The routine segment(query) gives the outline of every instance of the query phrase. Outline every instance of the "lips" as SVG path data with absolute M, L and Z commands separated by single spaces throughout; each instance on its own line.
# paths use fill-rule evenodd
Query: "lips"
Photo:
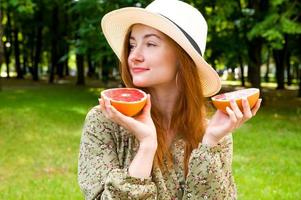
M 138 73 L 143 72 L 150 70 L 148 68 L 140 67 L 135 67 L 130 70 L 134 73 Z

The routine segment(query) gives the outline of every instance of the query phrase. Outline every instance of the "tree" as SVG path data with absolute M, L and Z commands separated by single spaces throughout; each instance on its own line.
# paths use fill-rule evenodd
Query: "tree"
M 3 31 L 2 20 L 3 20 L 2 16 L 3 10 L 2 5 L 0 5 L 0 92 L 2 89 L 1 74 L 2 65 L 4 57 L 3 46 L 2 38 L 3 36 Z
M 36 4 L 36 6 L 33 18 L 35 23 L 34 24 L 33 30 L 34 30 L 35 41 L 31 41 L 35 43 L 30 45 L 33 47 L 34 47 L 33 50 L 34 54 L 32 71 L 32 78 L 34 81 L 38 81 L 39 79 L 39 67 L 41 60 L 42 49 L 43 41 L 43 36 L 42 32 L 43 28 L 43 24 L 44 14 L 43 16 L 44 10 L 44 2 L 42 1 L 37 1 Z
M 2 63 L 4 59 L 3 44 L 2 40 L 3 36 L 3 28 L 2 24 L 3 18 L 2 12 L 3 14 L 3 8 L 1 4 L 0 7 L 0 73 L 1 71 Z
M 13 44 L 15 63 L 15 67 L 17 74 L 17 78 L 21 79 L 23 78 L 24 70 L 21 65 L 21 47 L 20 43 L 22 39 L 21 38 L 23 34 L 22 33 L 22 29 L 22 25 L 33 13 L 33 5 L 31 0 L 24 0 L 21 4 L 20 2 L 11 0 L 12 1 L 8 1 L 8 7 L 14 12 L 9 12 L 8 14 L 11 18 L 11 25 L 13 36 L 12 44 Z
M 293 0 L 288 1 L 281 0 L 277 1 L 270 1 L 269 8 L 266 15 L 264 19 L 255 25 L 252 29 L 249 34 L 250 37 L 260 37 L 264 39 L 265 43 L 268 43 L 272 50 L 276 66 L 277 89 L 284 89 L 284 84 L 285 82 L 284 77 L 285 67 L 290 74 L 290 61 L 291 49 L 289 46 L 289 41 L 292 35 L 296 35 L 301 34 L 301 25 L 298 21 L 300 18 L 301 2 Z M 291 76 L 289 74 L 288 78 Z
M 7 78 L 10 78 L 10 67 L 9 69 L 10 63 L 10 58 L 12 51 L 11 45 L 12 43 L 12 33 L 11 16 L 11 7 L 7 2 L 6 4 L 1 2 L 1 7 L 6 11 L 5 13 L 6 19 L 7 17 L 6 24 L 3 29 L 4 33 L 5 34 L 3 34 L 5 38 L 3 46 L 6 66 Z M 2 15 L 4 16 L 4 11 Z

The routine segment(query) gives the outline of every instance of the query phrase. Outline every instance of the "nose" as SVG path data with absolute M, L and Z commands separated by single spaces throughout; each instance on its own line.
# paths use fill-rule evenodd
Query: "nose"
M 130 51 L 129 56 L 128 58 L 130 62 L 136 63 L 139 62 L 143 62 L 144 60 L 143 52 L 141 48 L 137 46 L 137 47 L 134 48 Z

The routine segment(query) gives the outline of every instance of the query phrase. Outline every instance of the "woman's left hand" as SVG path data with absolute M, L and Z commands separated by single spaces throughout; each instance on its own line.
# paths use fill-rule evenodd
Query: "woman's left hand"
M 245 122 L 255 116 L 260 107 L 262 100 L 263 99 L 259 99 L 253 109 L 250 109 L 250 106 L 246 98 L 242 100 L 243 110 L 241 111 L 235 101 L 233 100 L 230 101 L 231 108 L 227 107 L 226 112 L 227 110 L 227 114 L 219 110 L 218 109 L 209 122 L 206 130 L 204 135 L 202 143 L 210 146 L 214 146 L 223 138 L 238 128 Z

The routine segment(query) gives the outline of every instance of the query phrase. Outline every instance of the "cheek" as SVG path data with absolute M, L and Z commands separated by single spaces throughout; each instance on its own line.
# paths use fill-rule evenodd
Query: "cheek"
M 162 61 L 165 67 L 165 70 L 169 72 L 169 74 L 174 75 L 175 75 L 178 69 L 177 68 L 177 59 L 174 54 L 171 53 L 167 54 L 168 53 L 164 54 L 166 55 L 162 54 L 163 55 L 162 57 Z
M 153 74 L 155 79 L 165 82 L 169 82 L 174 80 L 177 72 L 176 67 L 171 63 L 167 61 L 164 62 L 161 62 L 159 66 L 159 62 Z

